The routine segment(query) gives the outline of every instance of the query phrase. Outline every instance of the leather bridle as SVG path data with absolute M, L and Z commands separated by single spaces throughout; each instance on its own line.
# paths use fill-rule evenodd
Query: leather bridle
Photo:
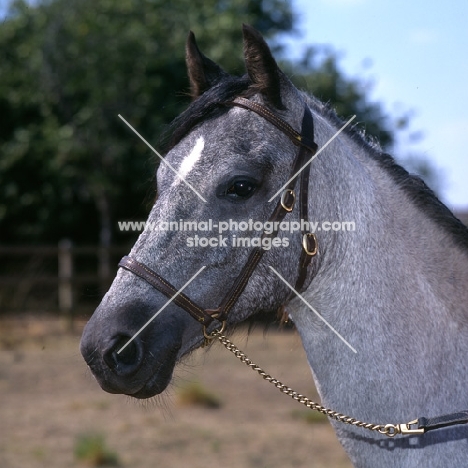
M 299 206 L 301 225 L 308 226 L 308 189 L 310 169 L 310 165 L 305 163 L 317 152 L 317 145 L 314 141 L 314 128 L 313 119 L 309 108 L 305 106 L 300 133 L 293 129 L 289 124 L 262 105 L 242 97 L 239 97 L 225 104 L 229 106 L 237 106 L 252 111 L 261 116 L 280 130 L 299 148 L 290 173 L 288 177 L 289 182 L 283 192 L 272 214 L 268 220 L 274 228 L 271 232 L 263 232 L 260 245 L 264 245 L 263 240 L 267 238 L 272 239 L 278 236 L 280 223 L 289 212 L 293 211 L 296 198 L 295 188 L 297 178 L 300 177 Z M 230 311 L 240 297 L 266 250 L 261 247 L 254 247 L 247 260 L 230 289 L 224 297 L 218 307 L 214 309 L 205 309 L 201 307 L 150 268 L 129 256 L 123 257 L 118 266 L 131 272 L 143 279 L 166 296 L 172 298 L 174 303 L 183 309 L 204 326 L 204 331 L 215 320 L 225 324 Z M 302 249 L 299 261 L 299 271 L 295 286 L 296 291 L 302 291 L 311 259 L 317 252 L 317 242 L 315 234 L 308 232 L 302 232 Z M 299 175 L 295 176 L 302 167 L 304 168 Z
M 432 418 L 421 418 L 402 424 L 373 424 L 364 422 L 325 407 L 296 392 L 276 379 L 267 374 L 222 334 L 229 313 L 242 293 L 266 250 L 260 247 L 254 247 L 233 285 L 216 309 L 204 309 L 198 305 L 151 269 L 129 256 L 123 257 L 119 263 L 119 267 L 126 269 L 143 279 L 166 296 L 173 299 L 174 303 L 186 311 L 204 326 L 205 342 L 209 342 L 216 338 L 242 361 L 281 391 L 312 410 L 318 411 L 337 421 L 378 432 L 391 437 L 398 435 L 418 435 L 435 429 L 468 423 L 468 410 Z M 256 113 L 274 125 L 289 137 L 299 148 L 286 187 L 269 220 L 273 226 L 278 226 L 285 216 L 294 209 L 296 197 L 295 190 L 297 176 L 293 178 L 300 169 L 304 167 L 300 174 L 300 187 L 299 206 L 301 219 L 308 222 L 308 186 L 310 170 L 310 164 L 306 164 L 308 156 L 312 157 L 317 152 L 317 146 L 313 139 L 314 131 L 313 120 L 310 110 L 305 105 L 301 133 L 296 132 L 292 127 L 265 107 L 242 97 L 239 97 L 225 105 L 242 107 Z M 296 291 L 300 292 L 304 285 L 310 260 L 317 252 L 317 240 L 313 233 L 303 232 L 302 250 L 299 262 L 299 271 L 295 286 Z M 220 329 L 216 329 L 208 334 L 206 328 L 216 320 L 222 324 Z M 270 233 L 263 232 L 261 239 L 277 237 L 279 228 Z

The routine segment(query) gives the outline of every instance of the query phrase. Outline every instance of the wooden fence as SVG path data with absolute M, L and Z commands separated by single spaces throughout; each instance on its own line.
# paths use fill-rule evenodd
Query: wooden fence
M 71 319 L 76 315 L 89 315 L 99 303 L 102 296 L 107 290 L 115 275 L 119 259 L 129 251 L 128 246 L 115 246 L 108 248 L 93 246 L 82 247 L 74 246 L 69 240 L 63 240 L 56 246 L 0 246 L 0 313 L 46 312 L 63 314 Z
M 60 313 L 71 319 L 75 316 L 91 314 L 98 304 L 114 278 L 120 258 L 131 250 L 129 246 L 113 246 L 109 248 L 94 246 L 81 247 L 75 246 L 68 240 L 63 240 L 56 246 L 10 246 L 0 245 L 0 314 L 5 313 L 43 312 Z M 459 213 L 456 216 L 468 225 L 468 212 Z

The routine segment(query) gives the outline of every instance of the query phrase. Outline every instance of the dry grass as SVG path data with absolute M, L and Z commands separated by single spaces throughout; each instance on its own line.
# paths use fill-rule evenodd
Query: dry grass
M 79 435 L 76 441 L 74 451 L 75 458 L 79 461 L 84 463 L 89 466 L 95 467 L 108 466 L 118 466 L 118 456 L 113 452 L 108 449 L 105 443 L 105 439 L 102 434 L 90 433 Z
M 191 381 L 193 382 L 188 382 L 181 387 L 177 393 L 179 403 L 183 406 L 199 406 L 204 408 L 215 409 L 220 408 L 221 404 L 220 398 L 208 390 L 198 381 Z
M 326 467 L 343 468 L 352 467 L 328 423 L 305 424 L 299 404 L 279 392 L 248 369 L 216 343 L 207 351 L 195 352 L 191 359 L 177 369 L 175 381 L 167 395 L 147 402 L 139 402 L 124 396 L 107 394 L 101 390 L 87 369 L 79 353 L 79 330 L 74 334 L 64 334 L 62 325 L 56 321 L 30 318 L 26 323 L 0 320 L 0 468 L 43 468 L 84 467 L 74 454 L 81 434 L 100 434 L 106 441 L 98 451 L 111 452 L 118 458 L 119 466 L 137 468 L 199 468 L 209 466 L 232 468 Z M 247 340 L 245 332 L 239 331 L 233 340 L 268 372 L 312 399 L 318 399 L 298 336 L 290 332 L 252 333 Z M 210 394 L 223 403 L 216 409 L 208 409 L 202 405 L 179 405 L 179 395 L 195 381 L 200 387 L 189 394 Z

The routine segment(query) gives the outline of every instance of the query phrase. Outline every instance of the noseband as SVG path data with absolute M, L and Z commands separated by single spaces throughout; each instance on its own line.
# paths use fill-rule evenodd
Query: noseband
M 131 272 L 143 279 L 166 296 L 173 299 L 174 303 L 186 311 L 206 328 L 215 320 L 224 323 L 227 319 L 230 311 L 242 293 L 266 250 L 261 247 L 254 247 L 234 283 L 217 308 L 213 309 L 204 309 L 191 300 L 188 296 L 180 292 L 167 281 L 151 269 L 129 256 L 123 257 L 118 266 Z M 305 106 L 300 134 L 286 122 L 277 116 L 264 106 L 244 98 L 239 97 L 225 105 L 236 106 L 253 111 L 268 121 L 288 136 L 295 145 L 299 148 L 289 176 L 290 181 L 284 190 L 272 214 L 268 220 L 275 229 L 271 232 L 263 232 L 261 240 L 268 238 L 272 239 L 277 237 L 280 223 L 289 212 L 293 211 L 296 198 L 295 189 L 297 176 L 296 174 L 317 151 L 317 144 L 313 141 L 314 131 L 313 119 L 309 108 Z M 299 271 L 295 286 L 296 291 L 302 291 L 307 275 L 307 270 L 312 257 L 317 253 L 317 241 L 315 235 L 309 232 L 303 232 L 302 249 L 299 261 Z M 300 218 L 308 226 L 308 188 L 310 167 L 308 163 L 300 173 L 300 191 L 299 202 Z

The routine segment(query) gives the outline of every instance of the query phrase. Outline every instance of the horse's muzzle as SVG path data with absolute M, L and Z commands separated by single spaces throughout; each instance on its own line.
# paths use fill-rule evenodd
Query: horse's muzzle
M 80 346 L 82 355 L 102 389 L 112 394 L 124 394 L 138 398 L 149 398 L 164 391 L 170 382 L 181 344 L 180 333 L 175 333 L 176 327 L 163 333 L 163 329 L 155 326 L 132 339 L 134 334 L 130 331 L 109 333 L 105 326 L 100 330 L 100 320 L 90 319 L 84 330 Z

